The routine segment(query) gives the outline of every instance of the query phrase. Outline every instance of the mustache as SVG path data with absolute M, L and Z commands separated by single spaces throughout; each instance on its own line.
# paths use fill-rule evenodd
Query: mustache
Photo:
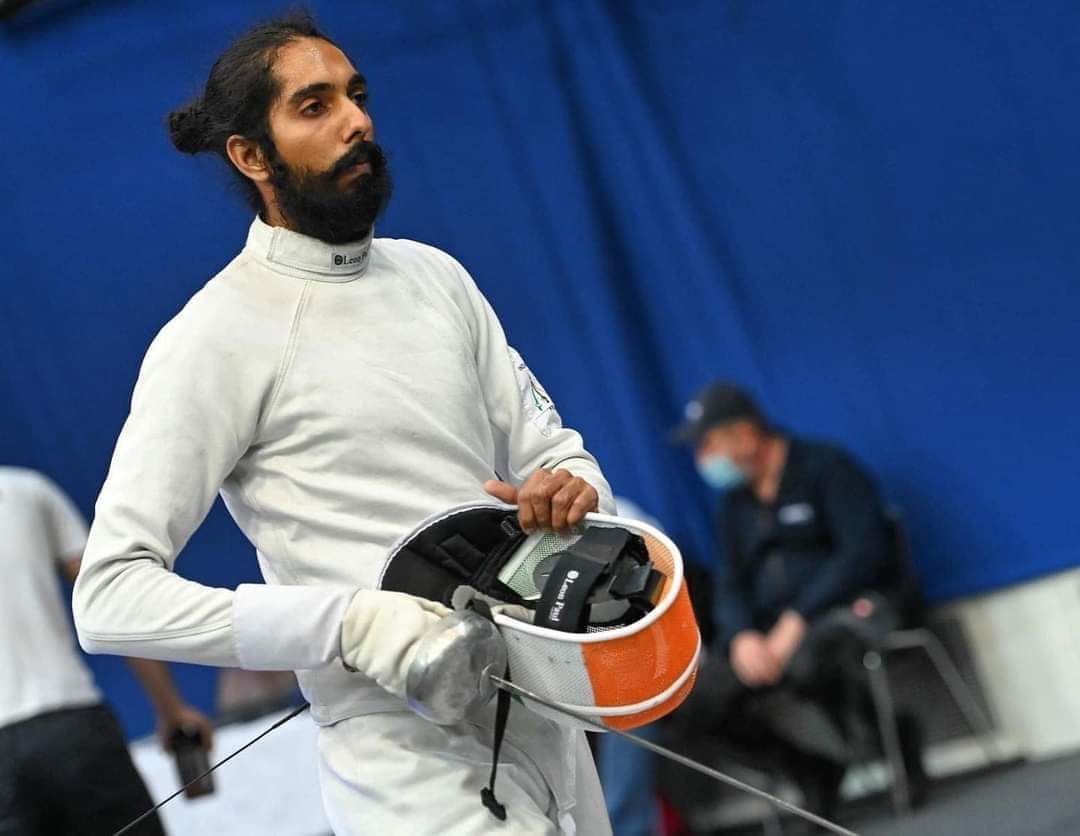
M 379 172 L 385 165 L 385 157 L 382 150 L 376 143 L 367 141 L 361 140 L 335 163 L 326 175 L 330 180 L 334 180 L 348 169 L 366 162 L 370 165 L 373 174 Z

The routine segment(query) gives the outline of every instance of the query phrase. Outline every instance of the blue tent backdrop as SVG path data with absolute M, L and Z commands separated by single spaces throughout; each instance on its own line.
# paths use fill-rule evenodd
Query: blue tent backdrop
M 1074 326 L 1080 312 L 1076 223 L 1080 9 L 1075 3 L 796 3 L 495 0 L 325 3 L 311 7 L 369 77 L 378 136 L 391 155 L 398 188 L 379 233 L 428 241 L 451 251 L 469 268 L 569 423 L 581 429 L 617 488 L 661 519 L 696 561 L 709 562 L 709 496 L 694 476 L 688 455 L 663 441 L 689 395 L 707 380 L 726 376 L 751 386 L 779 422 L 799 432 L 842 440 L 867 462 L 908 517 L 923 586 L 934 601 L 977 593 L 1076 565 L 1080 525 L 1070 490 L 1080 451 L 1072 425 L 1080 400 L 1071 372 L 1080 357 Z M 249 218 L 218 161 L 186 159 L 172 150 L 163 127 L 164 114 L 199 89 L 214 58 L 232 37 L 273 8 L 258 2 L 148 4 L 124 0 L 45 0 L 0 27 L 0 172 L 4 186 L 0 209 L 0 461 L 41 468 L 65 487 L 88 515 L 105 472 L 141 357 L 154 332 L 241 246 Z M 180 570 L 207 583 L 231 585 L 258 577 L 250 547 L 218 507 L 190 545 Z M 150 711 L 117 660 L 97 658 L 94 669 L 133 734 L 149 729 Z M 214 672 L 187 666 L 179 674 L 186 692 L 200 705 L 212 704 Z

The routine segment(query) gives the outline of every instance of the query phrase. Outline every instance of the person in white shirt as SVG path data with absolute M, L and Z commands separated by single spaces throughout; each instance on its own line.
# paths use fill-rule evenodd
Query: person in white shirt
M 0 619 L 0 836 L 48 836 L 59 833 L 111 834 L 145 812 L 153 804 L 130 758 L 122 732 L 75 647 L 57 575 L 76 579 L 87 535 L 86 523 L 68 497 L 44 475 L 24 468 L 0 467 Z M 174 731 L 188 725 L 199 733 L 206 748 L 210 746 L 213 731 L 206 716 L 183 703 L 164 663 L 140 659 L 128 659 L 158 713 L 158 736 L 168 749 Z M 132 832 L 140 834 L 163 834 L 159 819 L 153 816 Z
M 295 670 L 320 732 L 321 779 L 328 816 L 339 834 L 610 833 L 601 793 L 584 736 L 526 711 L 513 712 L 500 758 L 498 792 L 510 818 L 498 822 L 477 800 L 491 765 L 494 707 L 456 726 L 436 726 L 411 713 L 402 700 L 405 667 L 421 633 L 447 611 L 436 603 L 375 589 L 379 567 L 393 543 L 423 520 L 449 507 L 493 497 L 517 505 L 523 528 L 567 529 L 593 510 L 614 511 L 610 488 L 578 433 L 562 425 L 550 399 L 506 338 L 496 316 L 463 267 L 444 252 L 416 242 L 373 237 L 373 223 L 390 196 L 390 180 L 367 107 L 367 84 L 348 58 L 303 15 L 259 25 L 228 48 L 214 65 L 203 94 L 169 117 L 173 143 L 184 153 L 212 152 L 227 160 L 257 212 L 243 250 L 162 329 L 147 352 L 101 496 L 75 595 L 76 624 L 86 650 L 246 668 Z M 220 491 L 233 518 L 255 547 L 265 583 L 241 585 L 236 591 L 202 586 L 173 573 L 176 558 Z

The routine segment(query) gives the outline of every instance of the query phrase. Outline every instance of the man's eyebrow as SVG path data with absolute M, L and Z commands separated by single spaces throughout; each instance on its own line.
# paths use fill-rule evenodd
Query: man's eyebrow
M 329 91 L 333 89 L 333 84 L 329 82 L 316 82 L 305 86 L 297 90 L 290 96 L 288 101 L 290 105 L 297 105 L 306 98 L 321 93 Z
M 289 96 L 288 103 L 293 106 L 300 104 L 304 99 L 317 94 L 330 91 L 335 87 L 332 83 L 323 81 L 310 84 L 301 88 Z M 353 89 L 357 87 L 366 87 L 366 79 L 359 73 L 355 73 L 349 81 L 347 85 L 347 89 Z

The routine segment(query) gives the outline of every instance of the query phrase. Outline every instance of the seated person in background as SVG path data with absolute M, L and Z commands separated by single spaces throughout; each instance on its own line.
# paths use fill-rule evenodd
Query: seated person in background
M 719 722 L 721 734 L 760 752 L 767 737 L 778 747 L 777 755 L 807 796 L 807 803 L 828 815 L 834 803 L 846 766 L 854 756 L 858 736 L 871 734 L 860 662 L 865 649 L 898 625 L 898 610 L 889 593 L 897 568 L 888 551 L 881 499 L 872 477 L 847 453 L 836 446 L 790 436 L 775 429 L 748 394 L 732 384 L 716 383 L 703 390 L 686 408 L 687 421 L 674 433 L 677 440 L 694 445 L 697 469 L 709 486 L 724 492 L 717 517 L 718 552 L 714 574 L 713 611 L 717 638 L 683 714 L 692 723 Z M 911 775 L 921 785 L 917 732 L 907 718 L 900 726 Z

